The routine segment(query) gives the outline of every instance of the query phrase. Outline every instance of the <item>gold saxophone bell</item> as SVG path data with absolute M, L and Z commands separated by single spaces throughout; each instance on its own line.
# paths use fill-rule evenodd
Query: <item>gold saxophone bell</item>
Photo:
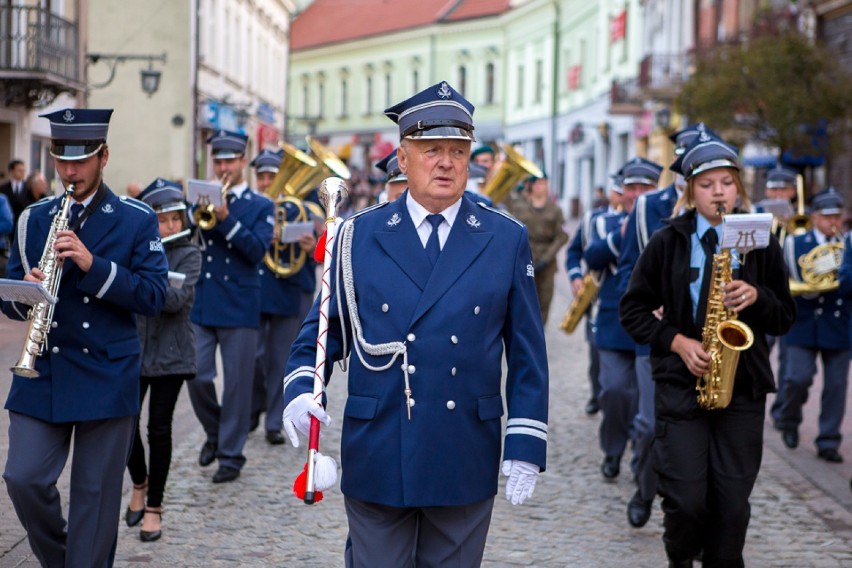
M 194 224 L 203 230 L 210 230 L 215 227 L 217 220 L 215 213 L 215 207 L 206 196 L 202 196 L 197 204 L 196 208 L 193 213 Z M 224 202 L 231 184 L 230 179 L 230 175 L 226 174 L 223 178 L 223 183 L 221 193 L 223 203 Z
M 541 178 L 543 174 L 540 169 L 509 144 L 503 144 L 502 148 L 506 156 L 495 175 L 488 181 L 483 189 L 483 193 L 490 198 L 495 205 L 499 203 L 523 180 L 531 176 Z

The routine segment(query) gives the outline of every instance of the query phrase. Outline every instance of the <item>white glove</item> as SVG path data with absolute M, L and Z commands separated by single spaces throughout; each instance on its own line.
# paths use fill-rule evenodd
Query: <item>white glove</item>
M 502 473 L 508 477 L 506 485 L 506 498 L 514 505 L 522 504 L 528 497 L 532 496 L 540 470 L 539 466 L 526 462 L 518 460 L 505 460 L 502 464 Z
M 320 422 L 326 426 L 330 426 L 331 419 L 320 404 L 314 400 L 313 393 L 303 393 L 292 400 L 285 408 L 282 416 L 284 429 L 291 442 L 292 446 L 297 449 L 300 445 L 297 430 L 308 437 L 310 429 L 310 420 L 311 416 L 316 417 Z

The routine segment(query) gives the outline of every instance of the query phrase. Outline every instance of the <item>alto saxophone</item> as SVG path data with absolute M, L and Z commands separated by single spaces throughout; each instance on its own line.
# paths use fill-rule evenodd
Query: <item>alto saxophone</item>
M 731 256 L 731 249 L 721 249 L 719 254 L 714 254 L 712 264 L 712 279 L 708 293 L 706 317 L 702 331 L 702 340 L 703 348 L 711 357 L 708 371 L 698 379 L 696 387 L 700 407 L 707 410 L 722 409 L 728 406 L 732 397 L 736 372 L 740 353 L 752 346 L 754 338 L 751 328 L 737 319 L 737 313 L 725 307 L 723 303 L 724 287 L 732 281 Z M 724 217 L 724 207 L 719 207 L 719 213 Z
M 20 357 L 16 365 L 10 369 L 14 374 L 28 378 L 36 378 L 40 375 L 35 368 L 36 358 L 42 354 L 47 342 L 47 337 L 51 327 L 55 304 L 48 302 L 38 302 L 31 307 L 28 313 L 30 323 Z M 58 257 L 55 247 L 57 232 L 68 230 L 70 218 L 70 209 L 74 192 L 74 184 L 69 184 L 65 191 L 61 205 L 52 222 L 38 267 L 45 277 L 41 284 L 52 297 L 56 298 L 60 282 L 64 259 Z

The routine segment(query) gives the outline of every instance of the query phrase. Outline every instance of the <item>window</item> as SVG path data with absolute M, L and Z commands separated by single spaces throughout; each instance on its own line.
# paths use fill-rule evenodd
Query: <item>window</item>
M 304 81 L 302 89 L 303 102 L 302 117 L 309 117 L 309 86 L 307 82 L 308 81 Z
M 412 92 L 419 92 L 419 71 L 415 69 L 415 70 L 412 71 L 412 80 L 413 86 L 412 84 L 413 89 Z
M 463 96 L 466 92 L 467 70 L 465 65 L 463 65 L 458 68 L 458 90 Z
M 517 104 L 517 108 L 522 108 L 524 104 L 524 88 L 525 84 L 524 71 L 524 65 L 519 65 L 517 69 L 517 93 L 516 98 Z
M 486 65 L 485 78 L 486 85 L 485 100 L 486 104 L 495 104 L 495 64 L 490 62 Z
M 372 76 L 367 76 L 365 82 L 365 115 L 371 115 L 373 107 L 373 80 Z
M 344 118 L 348 116 L 348 80 L 342 77 L 340 87 L 340 117 Z
M 323 118 L 325 111 L 324 106 L 325 96 L 325 86 L 323 81 L 320 81 L 318 85 L 318 116 Z
M 389 107 L 393 104 L 392 99 L 392 77 L 390 72 L 386 72 L 385 77 L 385 108 Z
M 543 68 L 543 62 L 541 59 L 537 59 L 535 66 L 535 87 L 534 102 L 538 104 L 542 102 L 543 96 L 544 85 Z

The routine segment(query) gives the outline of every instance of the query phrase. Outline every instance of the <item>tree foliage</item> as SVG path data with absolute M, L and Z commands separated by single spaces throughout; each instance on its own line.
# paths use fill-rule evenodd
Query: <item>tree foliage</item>
M 738 145 L 750 140 L 779 148 L 779 152 L 789 151 L 798 155 L 815 154 L 813 130 L 820 123 L 827 123 L 829 140 L 838 141 L 843 130 L 848 128 L 852 109 L 852 73 L 843 67 L 828 50 L 810 43 L 808 39 L 794 32 L 782 32 L 778 35 L 760 36 L 743 43 L 721 45 L 697 56 L 695 72 L 685 84 L 676 102 L 678 109 L 695 121 L 703 121 Z

